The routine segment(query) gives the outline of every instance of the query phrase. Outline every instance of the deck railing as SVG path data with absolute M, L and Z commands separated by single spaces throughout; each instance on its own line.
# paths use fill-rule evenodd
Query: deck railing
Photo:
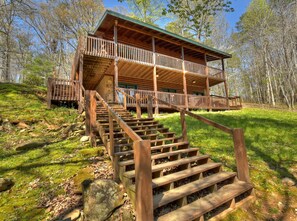
M 229 109 L 229 108 L 233 109 L 237 109 L 242 107 L 240 97 L 228 97 L 229 103 L 229 107 L 226 98 L 227 97 L 217 96 L 206 96 L 192 95 L 188 95 L 188 108 L 193 109 Z M 139 93 L 140 105 L 142 107 L 146 107 L 147 103 L 145 99 L 149 96 L 155 96 L 154 91 L 144 90 L 133 89 L 121 88 L 117 89 L 125 93 L 118 93 L 119 101 L 121 103 L 127 105 L 127 107 L 136 107 L 135 95 Z M 184 108 L 186 107 L 185 96 L 184 94 L 177 93 L 173 93 L 157 91 L 157 98 L 166 102 L 173 105 Z M 159 107 L 166 107 L 166 105 L 159 104 Z M 125 98 L 125 103 L 124 101 Z
M 112 41 L 94 37 L 88 36 L 83 38 L 82 51 L 84 54 L 114 59 L 116 55 L 115 50 L 115 43 Z M 153 52 L 151 51 L 135 47 L 120 43 L 117 43 L 117 55 L 118 59 L 147 65 L 153 65 Z M 182 66 L 183 60 L 181 59 L 158 53 L 156 53 L 156 64 L 158 67 L 175 69 L 180 71 L 184 71 Z M 195 74 L 206 75 L 205 65 L 203 65 L 188 61 L 184 61 L 185 63 L 185 71 L 189 73 Z M 223 71 L 219 69 L 211 67 L 208 67 L 209 72 L 208 74 L 209 76 L 217 79 L 224 80 Z

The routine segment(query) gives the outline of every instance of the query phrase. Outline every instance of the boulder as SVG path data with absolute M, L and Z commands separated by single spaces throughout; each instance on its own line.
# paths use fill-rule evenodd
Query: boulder
M 91 180 L 91 181 L 95 179 L 94 170 L 94 169 L 90 167 L 86 167 L 86 168 L 81 169 L 73 179 L 74 183 L 74 193 L 77 194 L 82 194 L 83 191 L 82 184 L 85 180 Z
M 0 178 L 0 192 L 8 190 L 14 185 L 14 183 L 11 179 L 5 178 Z
M 295 182 L 291 179 L 287 177 L 283 179 L 282 180 L 283 185 L 290 186 L 294 186 L 295 184 Z
M 89 136 L 82 136 L 80 140 L 81 142 L 85 142 L 89 141 Z
M 81 211 L 78 209 L 76 209 L 72 211 L 63 217 L 63 221 L 74 221 L 78 220 L 78 217 L 79 219 L 81 215 Z
M 31 127 L 26 124 L 27 123 L 21 122 L 19 122 L 17 125 L 18 128 L 23 129 L 28 129 Z
M 84 200 L 84 210 L 85 220 L 92 221 L 101 221 L 109 219 L 113 214 L 115 210 L 124 204 L 124 198 L 122 188 L 115 182 L 111 180 L 106 180 L 100 179 L 95 181 L 91 183 L 86 183 L 84 186 L 83 198 Z

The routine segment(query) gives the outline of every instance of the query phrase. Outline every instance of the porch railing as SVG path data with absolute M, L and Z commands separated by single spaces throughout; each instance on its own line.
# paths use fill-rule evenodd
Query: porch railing
M 88 36 L 83 38 L 82 51 L 84 54 L 114 59 L 116 55 L 115 50 L 115 42 L 107 40 L 90 36 Z M 117 43 L 117 55 L 118 59 L 147 65 L 153 65 L 153 52 L 151 51 L 135 47 L 120 43 Z M 158 67 L 175 69 L 181 71 L 183 70 L 182 64 L 184 60 L 159 53 L 156 53 L 156 64 Z M 189 73 L 195 74 L 206 75 L 205 65 L 203 65 L 188 61 L 184 61 L 185 63 L 185 71 Z M 219 69 L 211 67 L 208 67 L 209 72 L 208 74 L 209 76 L 217 79 L 224 80 L 223 71 Z
M 188 95 L 188 108 L 193 109 L 228 109 L 230 107 L 234 109 L 242 107 L 240 101 L 240 97 L 229 97 L 229 106 L 228 105 L 226 97 L 218 96 L 208 96 Z M 140 107 L 146 107 L 147 103 L 148 102 L 144 99 L 149 96 L 155 96 L 154 91 L 144 90 L 133 89 L 121 88 L 117 88 L 123 92 L 118 94 L 120 103 L 124 103 L 124 99 L 125 99 L 125 104 L 129 107 L 136 107 L 135 95 L 139 93 L 140 103 Z M 163 101 L 176 106 L 184 108 L 186 107 L 185 100 L 186 99 L 184 94 L 176 93 L 172 93 L 157 91 L 157 98 Z M 159 107 L 165 107 L 167 106 L 159 103 Z M 127 94 L 124 98 L 124 94 Z

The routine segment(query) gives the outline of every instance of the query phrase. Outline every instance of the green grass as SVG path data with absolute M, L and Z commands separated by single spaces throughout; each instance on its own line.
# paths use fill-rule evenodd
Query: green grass
M 245 132 L 245 139 L 249 163 L 251 179 L 255 187 L 256 199 L 248 212 L 240 210 L 230 215 L 226 220 L 282 220 L 285 216 L 297 218 L 294 209 L 297 208 L 297 192 L 296 187 L 288 187 L 282 184 L 281 180 L 285 177 L 289 177 L 297 183 L 297 113 L 295 112 L 258 109 L 247 109 L 249 108 L 238 111 L 214 112 L 195 112 L 201 115 L 222 124 L 232 128 L 243 128 Z M 187 129 L 189 139 L 191 146 L 200 147 L 200 151 L 211 155 L 213 160 L 224 163 L 224 170 L 235 170 L 236 166 L 234 157 L 233 142 L 231 136 L 217 129 L 206 125 L 190 117 L 186 117 Z M 181 131 L 179 114 L 175 113 L 173 114 L 163 114 L 158 117 L 158 120 L 181 136 Z M 279 201 L 283 206 L 278 206 Z
M 66 195 L 65 190 L 59 186 L 66 180 L 76 174 L 80 169 L 85 167 L 90 164 L 90 158 L 99 154 L 100 150 L 96 149 L 90 148 L 89 144 L 83 144 L 79 141 L 80 136 L 69 137 L 65 135 L 68 125 L 77 123 L 80 119 L 75 109 L 63 108 L 57 108 L 50 110 L 46 109 L 45 96 L 46 88 L 39 88 L 25 85 L 7 84 L 0 83 L 0 121 L 11 122 L 1 124 L 6 130 L 0 130 L 0 177 L 12 178 L 15 183 L 11 190 L 0 193 L 0 220 L 44 220 L 48 215 L 45 208 L 41 207 L 45 200 L 52 198 L 59 195 Z M 11 123 L 18 121 L 25 122 L 30 128 L 24 130 Z M 54 125 L 54 129 L 50 127 Z M 19 147 L 17 151 L 15 147 Z

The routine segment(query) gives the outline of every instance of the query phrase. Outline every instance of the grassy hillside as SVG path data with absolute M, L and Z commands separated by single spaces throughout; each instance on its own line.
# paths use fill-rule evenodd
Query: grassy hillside
M 286 177 L 291 179 L 297 184 L 297 112 L 256 109 L 249 108 L 239 111 L 214 112 L 210 113 L 204 112 L 197 112 L 201 115 L 227 126 L 235 128 L 244 128 L 246 145 L 247 149 L 251 176 L 252 181 L 255 186 L 256 200 L 248 212 L 240 210 L 230 216 L 225 220 L 297 220 L 297 190 L 296 186 L 290 187 L 282 183 L 282 179 Z M 201 152 L 211 154 L 213 159 L 223 163 L 226 170 L 235 170 L 235 164 L 232 138 L 228 135 L 216 129 L 206 125 L 192 118 L 188 117 L 186 119 L 189 139 L 192 146 L 200 147 Z M 178 133 L 181 134 L 179 114 L 164 114 L 158 117 L 159 121 Z
M 46 218 L 52 218 L 57 214 L 67 209 L 67 206 L 72 207 L 80 203 L 80 198 L 73 195 L 69 186 L 73 186 L 72 177 L 80 171 L 80 169 L 99 161 L 104 162 L 104 159 L 98 158 L 98 154 L 102 153 L 102 148 L 90 148 L 88 142 L 84 143 L 79 141 L 83 131 L 82 120 L 75 109 L 59 108 L 51 110 L 47 110 L 45 101 L 46 89 L 23 85 L 7 84 L 0 83 L 0 177 L 12 178 L 15 184 L 9 191 L 4 192 L 0 192 L 0 220 L 42 220 Z

